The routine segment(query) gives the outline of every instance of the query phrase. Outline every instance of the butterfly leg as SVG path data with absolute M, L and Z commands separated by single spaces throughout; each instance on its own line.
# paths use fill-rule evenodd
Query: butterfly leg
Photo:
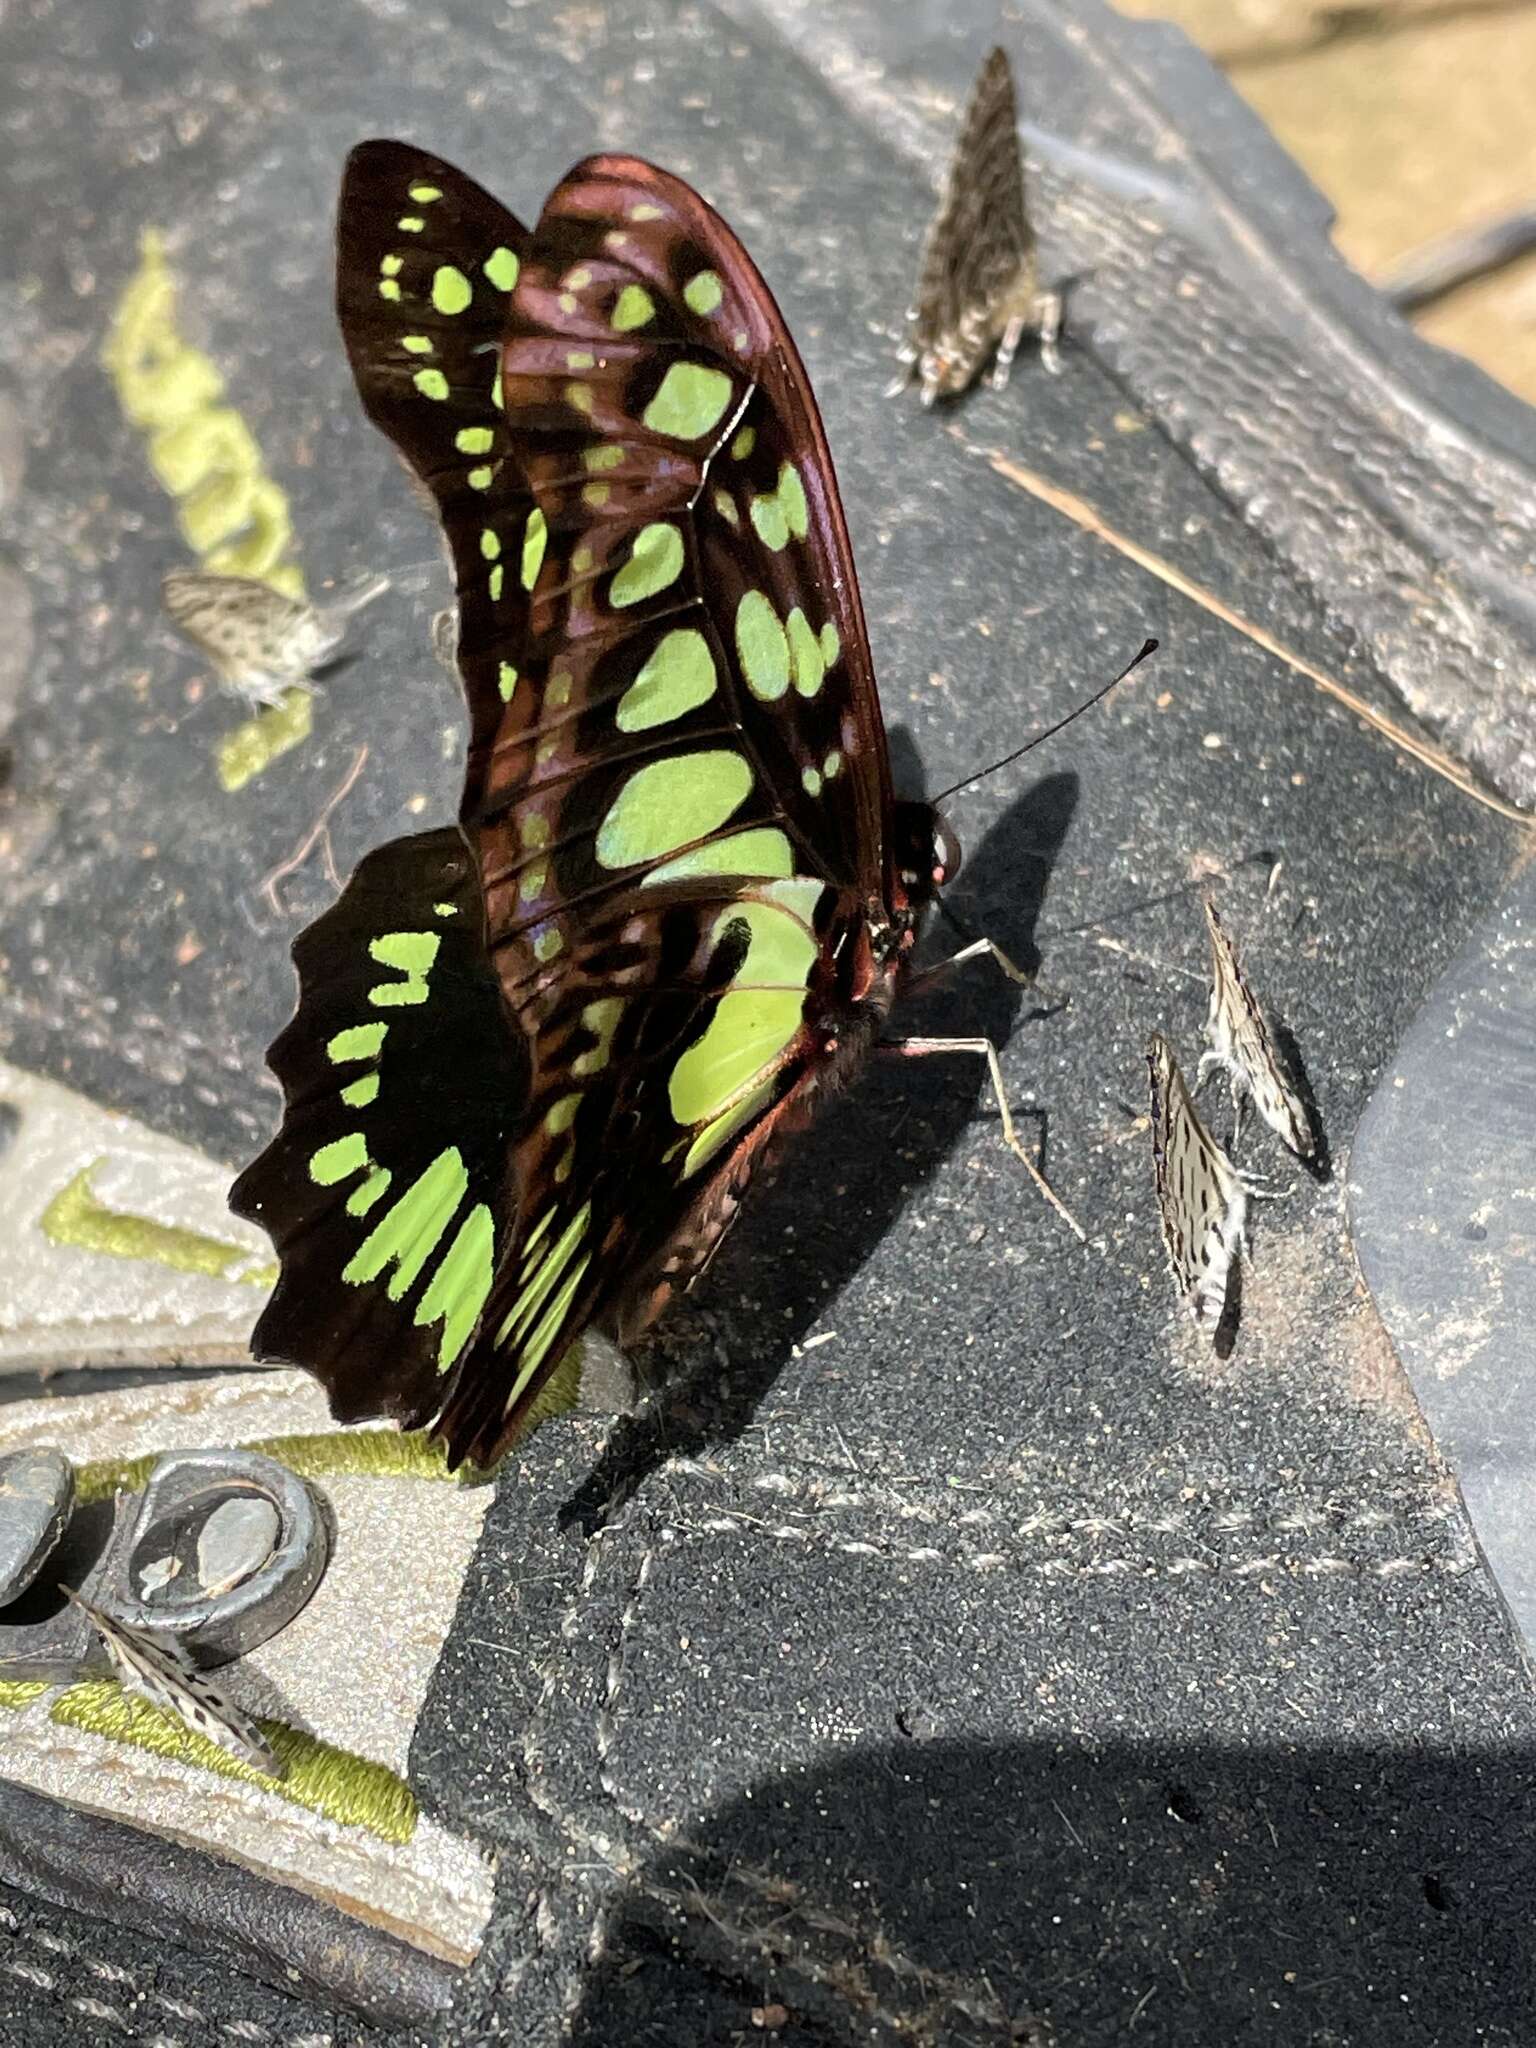
M 1047 1004 L 1054 1006 L 1064 1003 L 1067 998 L 1039 981 L 1037 974 L 1020 968 L 995 941 L 983 937 L 970 942 L 949 958 L 912 976 L 904 985 L 904 996 L 916 993 L 933 986 L 958 966 L 978 957 L 990 955 L 1007 978 L 1017 986 L 1033 989 Z
M 897 350 L 897 359 L 901 367 L 898 373 L 884 388 L 882 396 L 888 399 L 899 396 L 910 384 L 920 352 L 912 342 L 906 341 Z
M 1059 292 L 1044 292 L 1037 297 L 1035 313 L 1042 365 L 1049 374 L 1061 374 L 1062 366 L 1057 344 L 1061 333 L 1063 313 L 1063 295 Z
M 1018 1136 L 1007 1101 L 998 1054 L 993 1042 L 986 1038 L 937 1038 L 906 1037 L 881 1041 L 880 1050 L 894 1052 L 902 1056 L 966 1053 L 983 1056 L 987 1062 L 993 1090 L 1000 1114 L 1004 1142 L 1025 1167 L 1041 1193 L 1083 1243 L 1087 1242 L 1086 1233 L 1045 1179 L 1036 1161 L 1032 1159 Z
M 1007 387 L 1014 358 L 1029 321 L 1027 315 L 1019 314 L 1010 319 L 999 342 L 989 380 L 990 387 L 995 391 L 1000 391 Z
M 258 670 L 242 670 L 237 678 L 231 679 L 233 689 L 253 711 L 274 708 L 283 703 L 290 689 L 300 689 L 314 693 L 316 686 L 313 679 L 299 681 L 292 677 L 285 677 Z
M 1037 977 L 1022 969 L 992 940 L 982 937 L 971 942 L 949 958 L 912 976 L 906 983 L 904 994 L 910 994 L 932 985 L 957 967 L 975 958 L 990 955 L 1008 979 L 1019 986 L 1032 987 Z

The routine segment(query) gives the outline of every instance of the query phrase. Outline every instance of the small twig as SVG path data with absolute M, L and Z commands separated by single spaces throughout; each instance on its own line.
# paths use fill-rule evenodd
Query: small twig
M 337 807 L 354 787 L 368 758 L 369 744 L 363 742 L 343 779 L 324 804 L 318 816 L 292 853 L 272 869 L 258 885 L 257 893 L 269 903 L 275 915 L 280 917 L 286 914 L 277 891 L 279 882 L 295 873 L 305 862 L 318 844 L 323 844 L 325 869 L 329 880 L 338 890 L 341 885 L 328 832 L 329 822 Z
M 1398 748 L 1484 806 L 1529 829 L 1533 816 L 1484 788 L 1472 774 L 1443 749 L 1421 739 L 1369 704 L 1366 700 L 1280 642 L 1263 627 L 1241 615 L 1170 562 L 1111 526 L 1091 503 L 996 451 L 976 450 L 985 455 L 994 471 L 1034 496 L 1239 633 L 1343 705 Z M 957 428 L 948 431 L 969 447 Z

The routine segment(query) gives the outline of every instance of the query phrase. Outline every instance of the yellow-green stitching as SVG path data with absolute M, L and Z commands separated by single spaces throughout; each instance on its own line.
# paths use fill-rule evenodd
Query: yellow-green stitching
M 342 1825 L 358 1826 L 395 1845 L 411 1841 L 419 1818 L 417 1802 L 408 1785 L 386 1766 L 348 1753 L 284 1723 L 263 1718 L 258 1725 L 288 1775 L 277 1780 L 227 1754 L 176 1717 L 125 1691 L 116 1679 L 82 1681 L 63 1692 L 50 1710 L 50 1720 L 260 1787 Z
M 353 1476 L 389 1478 L 403 1477 L 463 1484 L 483 1476 L 464 1467 L 457 1473 L 448 1470 L 444 1448 L 428 1438 L 425 1432 L 402 1432 L 392 1429 L 367 1429 L 348 1432 L 321 1432 L 280 1436 L 254 1442 L 246 1448 L 276 1459 L 301 1476 L 317 1478 Z
M 284 1435 L 252 1440 L 239 1448 L 275 1459 L 300 1476 L 319 1479 L 354 1476 L 388 1478 L 400 1477 L 470 1484 L 481 1482 L 490 1475 L 467 1465 L 456 1473 L 448 1471 L 444 1450 L 421 1432 L 402 1433 L 389 1428 Z M 76 1468 L 75 1499 L 83 1503 L 142 1489 L 163 1452 L 159 1450 L 134 1457 L 93 1461 Z
M 573 1410 L 578 1405 L 582 1378 L 583 1355 L 581 1345 L 577 1343 L 570 1346 L 529 1407 L 517 1440 L 521 1442 L 545 1422 Z
M 220 744 L 217 753 L 217 772 L 222 788 L 232 793 L 263 772 L 272 761 L 307 738 L 312 728 L 312 694 L 307 690 L 295 686 L 277 703 L 230 732 Z
M 82 1169 L 52 1198 L 39 1219 L 39 1227 L 51 1241 L 121 1258 L 154 1262 L 176 1270 L 270 1288 L 279 1275 L 273 1262 L 240 1273 L 230 1270 L 252 1258 L 247 1248 L 135 1214 L 114 1211 L 97 1199 L 90 1183 L 106 1160 L 98 1159 Z
M 43 1681 L 11 1680 L 0 1679 L 0 1708 L 19 1710 L 26 1707 L 50 1689 L 48 1683 Z
M 159 231 L 146 228 L 140 239 L 140 263 L 118 300 L 101 354 L 125 417 L 146 436 L 150 467 L 177 502 L 182 535 L 208 572 L 256 577 L 289 597 L 305 598 L 303 571 L 285 558 L 293 543 L 293 530 L 286 493 L 263 470 L 259 447 L 236 408 L 216 402 L 227 396 L 224 378 L 209 357 L 186 342 L 176 326 L 176 289 Z M 232 793 L 309 735 L 313 721 L 310 693 L 294 687 L 282 700 L 231 732 L 218 748 L 217 771 L 222 788 Z

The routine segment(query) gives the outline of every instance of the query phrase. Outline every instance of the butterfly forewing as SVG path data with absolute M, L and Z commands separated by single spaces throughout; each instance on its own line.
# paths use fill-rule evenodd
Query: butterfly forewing
M 469 703 L 473 745 L 483 744 L 512 688 L 526 628 L 526 595 L 517 570 L 532 501 L 520 469 L 501 399 L 499 354 L 529 237 L 521 223 L 471 179 L 431 153 L 391 141 L 361 144 L 348 158 L 338 210 L 337 305 L 342 333 L 363 406 L 433 497 L 450 550 L 459 598 L 458 660 Z
M 1231 1268 L 1243 1249 L 1247 1198 L 1241 1178 L 1202 1124 L 1169 1042 L 1160 1034 L 1153 1034 L 1147 1050 L 1155 1186 L 1163 1238 L 1178 1291 L 1198 1324 L 1214 1327 L 1220 1323 L 1226 1305 Z
M 471 733 L 461 820 L 469 871 L 455 875 L 453 835 L 428 835 L 373 855 L 335 909 L 300 944 L 301 1010 L 272 1054 L 289 1104 L 282 1133 L 236 1188 L 236 1205 L 265 1222 L 282 1253 L 282 1280 L 254 1339 L 259 1355 L 297 1358 L 325 1379 L 340 1410 L 434 1423 L 455 1456 L 487 1461 L 514 1438 L 548 1376 L 589 1319 L 633 1331 L 711 1255 L 768 1131 L 795 1121 L 826 1047 L 812 1043 L 807 1011 L 863 998 L 874 972 L 866 919 L 901 890 L 892 869 L 888 762 L 847 538 L 824 438 L 803 370 L 767 288 L 732 233 L 687 186 L 631 158 L 591 158 L 555 188 L 532 235 L 440 159 L 382 142 L 353 153 L 342 197 L 337 298 L 364 403 L 435 495 L 455 563 Z
M 1227 1070 L 1237 1089 L 1251 1098 L 1264 1121 L 1296 1155 L 1306 1161 L 1316 1156 L 1317 1142 L 1312 1120 L 1280 1054 L 1269 1022 L 1243 971 L 1233 943 L 1208 896 L 1204 903 L 1212 954 L 1212 989 L 1206 1027 L 1212 1050 L 1207 1059 Z
M 191 1663 L 177 1643 L 152 1637 L 122 1623 L 66 1587 L 67 1596 L 93 1623 L 125 1689 L 138 1693 L 156 1707 L 174 1715 L 221 1750 L 256 1770 L 280 1779 L 286 1773 L 257 1724 Z
M 665 847 L 668 859 L 692 853 L 712 872 L 807 873 L 878 891 L 888 878 L 872 872 L 889 807 L 886 754 L 850 553 L 825 442 L 804 371 L 765 284 L 730 229 L 681 182 L 634 159 L 597 157 L 575 168 L 547 201 L 514 303 L 501 375 L 521 462 L 537 501 L 519 564 L 532 607 L 524 670 L 487 753 L 472 749 L 465 815 L 548 817 L 559 802 L 560 893 L 573 904 L 621 874 L 654 867 L 649 849 L 627 864 L 613 801 L 647 762 L 642 810 L 684 788 L 695 794 L 690 835 Z

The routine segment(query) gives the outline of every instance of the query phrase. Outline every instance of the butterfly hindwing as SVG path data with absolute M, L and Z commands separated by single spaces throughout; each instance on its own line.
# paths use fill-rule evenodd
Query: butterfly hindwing
M 818 1051 L 803 1023 L 808 991 L 821 975 L 826 944 L 857 915 L 857 906 L 814 880 L 723 883 L 701 879 L 663 891 L 634 890 L 583 935 L 584 977 L 555 996 L 536 1036 L 542 1065 L 539 1090 L 513 1148 L 519 1207 L 513 1255 L 502 1265 L 476 1342 L 453 1378 L 438 1425 L 452 1455 L 486 1463 L 513 1438 L 548 1372 L 590 1319 L 628 1339 L 706 1262 L 732 1218 L 751 1160 L 804 1091 Z
M 1244 1246 L 1247 1196 L 1242 1179 L 1204 1127 L 1168 1040 L 1155 1032 L 1147 1048 L 1154 1175 L 1161 1228 L 1176 1287 L 1197 1323 L 1212 1328 L 1219 1325 L 1226 1307 L 1231 1271 Z
M 479 879 L 471 850 L 456 827 L 390 842 L 364 858 L 336 903 L 300 936 L 293 950 L 300 988 L 298 1012 L 268 1054 L 286 1096 L 280 1135 L 234 1185 L 231 1206 L 268 1230 L 280 1257 L 280 1280 L 251 1340 L 256 1357 L 303 1361 L 322 1373 L 340 1420 L 384 1413 L 415 1427 L 436 1415 L 448 1375 L 474 1335 L 509 1232 L 508 1155 L 533 1091 L 531 1048 L 507 1016 L 487 951 Z

